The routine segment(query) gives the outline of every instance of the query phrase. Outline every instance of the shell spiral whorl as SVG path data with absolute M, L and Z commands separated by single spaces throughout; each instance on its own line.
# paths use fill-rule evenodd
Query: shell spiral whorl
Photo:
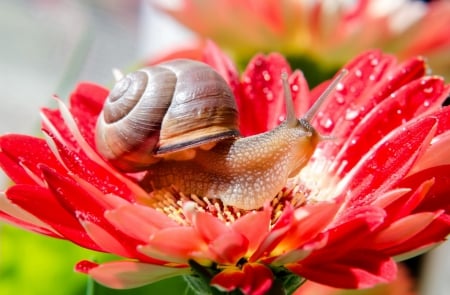
M 237 135 L 237 112 L 233 94 L 225 80 L 211 68 L 203 63 L 187 60 L 177 60 L 146 68 L 129 74 L 116 83 L 106 100 L 102 112 L 99 117 L 96 129 L 96 145 L 100 154 L 118 168 L 127 171 L 137 171 L 144 170 L 150 165 L 160 160 L 158 154 L 168 153 L 201 145 L 206 143 Z

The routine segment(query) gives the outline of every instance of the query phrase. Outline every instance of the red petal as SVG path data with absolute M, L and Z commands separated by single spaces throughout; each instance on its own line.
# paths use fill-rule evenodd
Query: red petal
M 434 178 L 434 183 L 424 199 L 416 209 L 415 212 L 435 211 L 440 209 L 444 209 L 448 212 L 450 212 L 450 198 L 448 197 L 450 193 L 450 165 L 443 165 L 430 168 L 419 172 L 407 177 L 400 182 L 399 186 L 415 188 L 419 184 L 431 178 Z
M 224 270 L 213 277 L 210 283 L 211 286 L 214 286 L 220 290 L 223 291 L 229 292 L 238 289 L 240 285 L 241 285 L 245 278 L 245 275 L 243 271 L 236 269 L 226 269 Z
M 52 170 L 46 167 L 43 167 L 44 176 L 52 193 L 56 196 L 61 205 L 76 218 L 82 221 L 87 221 L 95 224 L 106 231 L 117 239 L 129 253 L 133 253 L 137 256 L 145 260 L 146 257 L 137 252 L 136 248 L 139 243 L 138 241 L 121 232 L 113 226 L 105 219 L 104 214 L 107 209 L 103 204 L 97 200 L 72 179 L 57 174 Z
M 70 110 L 84 139 L 93 147 L 95 147 L 95 129 L 97 118 L 103 107 L 104 102 L 110 91 L 98 85 L 90 83 L 80 83 L 71 95 L 70 98 Z
M 441 103 L 438 99 L 442 95 L 444 88 L 443 80 L 439 78 L 433 78 L 427 77 L 408 84 L 396 92 L 395 96 L 391 96 L 375 106 L 369 114 L 357 125 L 348 138 L 341 149 L 334 163 L 335 167 L 339 169 L 339 176 L 345 175 L 349 170 L 353 168 L 363 155 L 373 146 L 385 136 L 394 129 L 415 117 L 425 112 L 431 107 Z M 432 93 L 427 89 L 433 89 Z M 345 166 L 340 164 L 345 163 Z
M 106 194 L 111 193 L 124 198 L 129 201 L 134 201 L 134 195 L 127 185 L 108 170 L 93 161 L 85 155 L 82 151 L 76 152 L 69 149 L 69 147 L 65 146 L 55 138 L 53 138 L 54 144 L 55 144 L 59 155 L 62 161 L 69 171 L 78 176 L 82 179 L 88 182 L 104 193 Z
M 101 250 L 89 237 L 76 218 L 75 218 L 61 206 L 49 190 L 41 187 L 25 185 L 15 185 L 6 192 L 8 199 L 46 223 L 67 239 L 84 247 L 96 250 Z
M 384 253 L 391 256 L 399 255 L 403 255 L 406 253 L 418 250 L 440 242 L 443 242 L 450 233 L 450 216 L 443 214 L 437 218 L 423 230 L 410 239 L 405 241 L 402 243 L 388 249 L 384 249 Z
M 408 172 L 414 163 L 418 156 L 422 154 L 424 149 L 429 143 L 435 131 L 436 119 L 426 118 L 425 119 L 417 120 L 401 128 L 394 131 L 370 151 L 365 156 L 351 172 L 346 175 L 344 182 L 348 181 L 347 187 L 343 189 L 352 192 L 349 202 L 350 207 L 358 206 L 371 203 L 380 194 L 395 186 Z
M 371 287 L 377 284 L 390 282 L 396 278 L 397 268 L 396 264 L 390 257 L 383 256 L 376 252 L 366 251 L 353 251 L 347 255 L 340 261 L 330 261 L 320 264 L 294 264 L 285 266 L 290 270 L 300 276 L 318 283 L 338 288 L 348 289 L 363 288 Z
M 14 134 L 0 136 L 0 166 L 15 183 L 36 184 L 36 179 L 31 178 L 29 173 L 23 169 L 25 167 L 37 177 L 43 179 L 42 173 L 39 167 L 40 164 L 44 164 L 48 166 L 52 167 L 60 173 L 66 173 L 65 170 L 58 161 L 44 140 L 30 136 Z
M 313 124 L 322 135 L 331 133 L 338 138 L 346 138 L 356 125 L 363 117 L 377 102 L 373 100 L 372 92 L 381 77 L 392 67 L 394 60 L 392 56 L 383 55 L 378 51 L 371 51 L 361 56 L 345 67 L 349 72 L 342 80 L 337 90 L 331 94 L 321 111 L 314 120 Z M 313 97 L 318 97 L 318 91 L 323 91 L 324 84 L 316 90 L 313 90 Z M 346 118 L 352 118 L 348 121 Z
M 263 132 L 274 128 L 280 123 L 279 119 L 285 112 L 284 95 L 282 88 L 281 74 L 284 72 L 290 74 L 291 70 L 289 65 L 282 55 L 273 53 L 267 56 L 257 55 L 251 60 L 242 76 L 242 95 L 238 96 L 238 105 L 240 113 L 240 119 L 241 133 L 246 136 Z
M 240 289 L 244 294 L 249 295 L 262 295 L 266 294 L 273 284 L 274 276 L 271 270 L 265 266 L 261 264 L 253 263 L 248 263 L 243 266 L 244 279 L 241 283 Z

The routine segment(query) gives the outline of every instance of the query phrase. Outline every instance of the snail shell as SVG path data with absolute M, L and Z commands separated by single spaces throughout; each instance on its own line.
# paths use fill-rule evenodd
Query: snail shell
M 100 154 L 118 168 L 128 172 L 145 170 L 150 165 L 171 154 L 199 147 L 210 148 L 216 141 L 238 136 L 238 114 L 233 93 L 224 79 L 210 67 L 200 62 L 180 59 L 145 68 L 129 74 L 118 81 L 106 99 L 103 110 L 99 116 L 96 129 L 96 146 Z

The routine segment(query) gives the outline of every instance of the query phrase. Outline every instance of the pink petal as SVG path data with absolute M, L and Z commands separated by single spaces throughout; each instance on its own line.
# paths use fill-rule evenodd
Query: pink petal
M 183 227 L 173 227 L 160 230 L 152 235 L 147 245 L 138 247 L 140 252 L 150 257 L 177 263 L 187 263 L 188 260 L 194 258 L 204 258 L 214 260 L 205 243 L 195 229 L 191 227 Z
M 404 242 L 388 249 L 384 249 L 384 253 L 391 256 L 400 255 L 405 256 L 409 256 L 409 252 L 420 252 L 421 249 L 430 247 L 432 245 L 442 242 L 447 238 L 450 231 L 450 216 L 443 214 L 437 218 L 423 230 Z
M 355 289 L 368 288 L 380 283 L 386 283 L 392 281 L 396 278 L 397 268 L 396 263 L 390 258 L 386 256 L 381 256 L 378 252 L 362 251 L 357 252 L 355 251 L 350 254 L 345 256 L 345 260 L 333 262 L 329 261 L 323 264 L 295 264 L 287 265 L 287 268 L 298 275 L 315 282 L 337 288 L 348 289 Z
M 279 243 L 284 237 L 293 225 L 294 213 L 292 206 L 286 206 L 283 211 L 282 215 L 280 216 L 278 220 L 269 232 L 264 238 L 258 247 L 253 254 L 249 259 L 250 263 L 258 260 L 265 255 L 268 255 Z
M 209 243 L 209 250 L 217 256 L 216 262 L 224 264 L 229 264 L 233 265 L 237 263 L 239 259 L 243 258 L 247 251 L 248 247 L 248 240 L 242 235 L 236 232 L 229 232 L 222 235 Z
M 438 136 L 434 137 L 432 143 L 428 148 L 425 153 L 415 164 L 409 173 L 410 175 L 429 168 L 436 166 L 446 165 L 450 165 L 450 150 L 448 147 L 450 144 L 450 131 L 441 134 Z
M 344 179 L 344 183 L 347 183 L 345 190 L 353 192 L 348 205 L 352 207 L 371 203 L 380 194 L 386 191 L 397 184 L 408 172 L 419 155 L 423 153 L 425 147 L 427 147 L 435 131 L 436 123 L 435 119 L 425 118 L 420 120 L 416 120 L 393 132 L 382 141 L 369 151 Z
M 130 258 L 134 257 L 134 253 L 130 253 L 122 244 L 118 239 L 119 238 L 112 235 L 104 229 L 97 225 L 91 222 L 87 221 L 80 221 L 88 234 L 103 251 L 116 254 L 125 257 L 130 257 Z
M 407 216 L 391 224 L 380 232 L 377 235 L 374 240 L 374 246 L 378 249 L 388 248 L 402 243 L 409 239 L 430 225 L 433 220 L 437 218 L 435 213 L 427 213 L 419 213 Z
M 219 237 L 226 233 L 230 232 L 230 228 L 223 222 L 209 213 L 196 211 L 193 216 L 192 221 L 194 227 L 202 239 L 207 243 L 214 240 Z
M 248 248 L 249 252 L 253 252 L 260 244 L 268 233 L 270 228 L 271 216 L 271 211 L 266 208 L 262 211 L 257 211 L 250 212 L 245 215 L 234 222 L 231 226 L 233 230 L 237 232 L 246 237 L 248 243 Z
M 284 237 L 284 239 L 280 241 L 276 251 L 288 251 L 299 248 L 304 244 L 312 241 L 333 221 L 337 212 L 340 207 L 340 205 L 332 203 L 320 203 L 315 205 L 306 206 L 296 209 L 294 214 L 295 218 L 293 222 L 293 225 Z
M 179 226 L 176 222 L 171 219 L 164 214 L 151 208 L 135 204 L 129 204 L 116 209 L 108 211 L 105 214 L 106 219 L 119 230 L 141 241 L 146 242 L 150 239 L 151 235 L 157 231 L 165 228 Z
M 149 284 L 168 278 L 180 275 L 190 274 L 190 270 L 187 268 L 178 268 L 128 261 L 111 262 L 98 265 L 84 261 L 77 264 L 77 271 L 85 272 L 88 274 L 95 280 L 101 284 L 111 288 L 122 289 L 134 288 Z

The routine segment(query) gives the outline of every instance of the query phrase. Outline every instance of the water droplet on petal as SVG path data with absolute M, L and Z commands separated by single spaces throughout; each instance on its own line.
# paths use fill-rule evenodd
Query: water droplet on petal
M 327 117 L 325 119 L 325 117 L 320 120 L 320 125 L 325 129 L 331 129 L 333 127 L 334 123 L 331 118 Z
M 348 109 L 346 110 L 345 119 L 350 121 L 356 119 L 359 114 L 359 110 L 355 109 Z
M 370 62 L 371 65 L 373 66 L 377 66 L 379 64 L 379 60 L 376 58 L 372 58 Z
M 355 71 L 355 76 L 359 78 L 363 77 L 362 76 L 362 71 L 358 69 L 356 70 Z
M 429 94 L 433 93 L 434 89 L 433 87 L 426 87 L 428 88 L 424 88 L 423 91 L 424 93 Z
M 271 76 L 268 71 L 263 71 L 263 77 L 265 81 L 270 81 L 271 77 Z
M 292 85 L 291 90 L 292 92 L 296 92 L 299 91 L 299 86 L 297 84 L 293 84 L 295 85 Z
M 345 99 L 344 96 L 340 95 L 335 95 L 336 102 L 341 105 L 345 103 Z
M 336 86 L 336 91 L 343 91 L 344 89 L 345 88 L 343 83 L 338 83 Z
M 373 74 L 372 73 L 369 77 L 370 82 L 371 81 L 375 81 L 376 79 L 375 75 Z
M 399 115 L 402 115 L 403 111 L 401 109 L 397 109 L 396 113 Z
M 272 101 L 274 99 L 274 95 L 272 91 L 268 88 L 264 88 L 263 91 L 264 95 L 265 94 L 267 101 Z
M 424 107 L 429 107 L 430 105 L 430 101 L 429 100 L 425 100 L 423 103 Z
M 286 116 L 284 115 L 280 115 L 278 119 L 279 122 L 283 122 L 286 118 Z

